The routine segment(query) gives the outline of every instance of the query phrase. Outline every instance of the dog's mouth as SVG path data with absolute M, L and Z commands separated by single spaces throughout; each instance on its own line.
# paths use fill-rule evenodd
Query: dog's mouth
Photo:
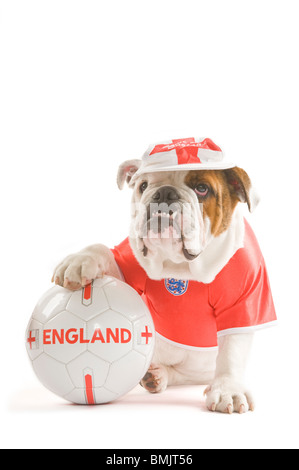
M 186 247 L 185 243 L 183 218 L 179 207 L 172 209 L 165 207 L 161 209 L 152 208 L 150 203 L 147 209 L 143 224 L 143 228 L 141 236 L 139 237 L 143 244 L 142 252 L 144 257 L 147 257 L 149 251 L 147 246 L 144 242 L 144 239 L 148 239 L 154 241 L 161 241 L 169 239 L 172 242 L 181 243 L 182 247 L 182 253 L 187 261 L 191 261 L 197 258 L 200 254 L 200 252 L 195 253 Z
M 160 210 L 156 210 L 152 212 L 148 211 L 146 225 L 147 234 L 155 238 L 162 237 L 166 238 L 168 234 L 166 232 L 172 229 L 171 232 L 173 238 L 181 238 L 181 228 L 178 221 L 178 212 L 174 212 L 171 210 L 167 212 Z

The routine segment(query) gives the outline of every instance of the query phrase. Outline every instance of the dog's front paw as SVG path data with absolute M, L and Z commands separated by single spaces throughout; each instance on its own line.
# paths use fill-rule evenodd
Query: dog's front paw
M 149 370 L 143 378 L 140 383 L 145 389 L 151 393 L 157 393 L 165 391 L 167 387 L 168 381 L 168 374 L 167 369 L 164 365 L 159 365 L 151 364 Z
M 97 262 L 94 257 L 84 253 L 80 254 L 78 253 L 67 257 L 58 265 L 54 271 L 52 279 L 56 284 L 63 286 L 71 290 L 76 290 L 90 283 L 94 279 L 98 278 L 102 274 Z
M 254 411 L 254 404 L 250 393 L 240 384 L 229 378 L 218 378 L 211 385 L 207 387 L 204 393 L 206 396 L 206 405 L 210 411 L 217 411 L 230 414 L 234 412 L 243 413 L 247 412 L 249 410 Z

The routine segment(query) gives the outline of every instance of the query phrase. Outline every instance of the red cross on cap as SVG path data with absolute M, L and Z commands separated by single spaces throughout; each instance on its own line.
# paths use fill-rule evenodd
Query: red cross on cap
M 204 149 L 216 151 L 221 153 L 221 150 L 211 139 L 207 138 L 200 142 L 196 142 L 194 138 L 187 138 L 185 139 L 177 139 L 173 140 L 171 144 L 164 144 L 156 145 L 150 153 L 149 155 L 152 155 L 156 153 L 167 152 L 173 150 L 176 152 L 178 159 L 178 164 L 201 163 L 198 153 L 198 149 Z
M 234 164 L 225 160 L 221 148 L 217 145 L 209 138 L 192 138 L 176 139 L 166 142 L 162 142 L 151 145 L 143 155 L 141 164 L 134 176 L 133 179 L 137 177 L 141 174 L 154 172 L 165 171 L 201 170 L 210 169 L 225 169 L 234 167 Z

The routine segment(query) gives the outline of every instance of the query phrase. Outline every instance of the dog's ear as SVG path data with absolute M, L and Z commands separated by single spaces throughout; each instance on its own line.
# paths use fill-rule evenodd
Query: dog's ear
M 129 185 L 131 179 L 141 165 L 141 160 L 135 159 L 133 160 L 128 160 L 122 163 L 119 168 L 118 171 L 117 178 L 117 182 L 119 189 L 123 189 L 124 184 L 126 181 Z
M 238 167 L 234 167 L 230 169 L 224 170 L 224 172 L 231 194 L 238 198 L 239 202 L 247 203 L 249 211 L 253 212 L 259 201 L 259 198 L 256 192 L 252 187 L 251 181 L 247 173 L 242 169 Z

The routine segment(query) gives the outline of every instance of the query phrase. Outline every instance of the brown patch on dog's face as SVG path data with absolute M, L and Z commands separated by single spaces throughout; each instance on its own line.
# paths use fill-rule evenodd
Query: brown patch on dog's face
M 240 201 L 249 203 L 248 193 L 251 185 L 250 180 L 246 172 L 238 167 L 226 170 L 208 170 L 190 171 L 185 178 L 185 184 L 194 190 L 197 195 L 199 203 L 203 203 L 203 217 L 209 217 L 211 224 L 211 232 L 215 237 L 227 230 L 231 221 L 232 215 L 237 204 Z

